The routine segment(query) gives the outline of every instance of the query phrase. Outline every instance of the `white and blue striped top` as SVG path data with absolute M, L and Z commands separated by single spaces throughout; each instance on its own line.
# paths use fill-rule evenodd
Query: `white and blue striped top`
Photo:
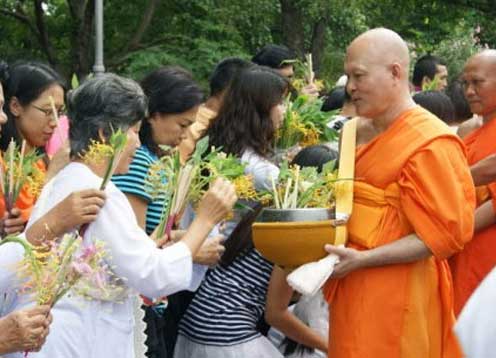
M 258 324 L 264 313 L 266 295 L 272 269 L 272 264 L 263 258 L 254 248 L 239 256 L 227 267 L 219 265 L 208 273 L 179 325 L 179 334 L 199 344 L 223 346 L 238 344 L 249 341 L 261 335 L 257 329 Z M 280 171 L 274 164 L 257 155 L 253 151 L 247 150 L 240 159 L 246 163 L 245 173 L 253 176 L 256 189 L 268 189 L 271 185 L 271 176 L 276 180 Z M 235 218 L 227 223 L 225 234 L 229 235 L 241 218 L 235 214 Z
M 263 258 L 255 249 L 251 249 L 245 255 L 237 257 L 228 267 L 219 266 L 209 272 L 207 276 L 190 305 L 179 326 L 179 333 L 200 344 L 224 346 L 243 343 L 262 335 L 257 331 L 257 326 L 264 313 L 265 300 L 269 281 L 273 265 Z
M 145 189 L 145 184 L 150 166 L 159 159 L 159 158 L 144 145 L 137 150 L 127 173 L 123 175 L 115 175 L 111 178 L 114 183 L 123 193 L 135 195 L 143 199 L 148 203 L 146 215 L 146 231 L 149 236 L 158 225 L 159 225 L 164 203 L 164 197 L 153 198 Z

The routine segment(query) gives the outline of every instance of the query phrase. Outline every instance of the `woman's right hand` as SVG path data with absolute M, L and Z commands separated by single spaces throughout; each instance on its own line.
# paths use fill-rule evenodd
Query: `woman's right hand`
M 224 236 L 216 236 L 205 241 L 193 258 L 193 262 L 198 264 L 207 266 L 212 267 L 216 265 L 219 261 L 221 257 L 225 250 L 223 243 L 225 239 Z
M 234 185 L 226 179 L 217 178 L 211 186 L 202 199 L 199 204 L 197 212 L 197 217 L 201 220 L 205 221 L 212 226 L 214 226 L 229 214 L 237 200 L 237 198 Z
M 17 208 L 13 208 L 10 212 L 5 214 L 3 221 L 3 232 L 8 235 L 11 234 L 19 233 L 23 231 L 27 222 L 22 216 L 21 210 Z
M 8 315 L 0 319 L 0 354 L 16 352 L 33 351 L 39 351 L 43 345 L 49 332 L 49 326 L 52 321 L 52 317 L 50 313 L 50 306 L 38 306 L 21 310 L 15 311 Z
M 64 233 L 76 227 L 93 222 L 97 217 L 100 210 L 103 206 L 105 202 L 106 196 L 104 191 L 95 189 L 88 189 L 85 190 L 74 192 L 69 195 L 56 206 L 55 218 L 57 219 L 51 226 L 56 233 Z

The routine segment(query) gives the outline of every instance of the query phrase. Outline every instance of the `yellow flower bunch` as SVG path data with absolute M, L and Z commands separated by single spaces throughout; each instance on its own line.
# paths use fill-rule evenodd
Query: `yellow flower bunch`
M 248 200 L 257 200 L 257 193 L 254 186 L 253 179 L 252 175 L 243 175 L 234 179 L 232 182 L 235 188 L 237 195 L 239 199 Z
M 114 154 L 114 149 L 110 144 L 99 142 L 92 139 L 88 148 L 82 156 L 81 159 L 87 164 L 99 165 L 109 158 Z
M 291 83 L 292 87 L 299 93 L 301 92 L 304 87 L 308 85 L 308 83 L 305 79 L 299 78 L 295 78 Z M 314 80 L 313 83 L 320 93 L 325 87 L 325 84 L 323 80 Z
M 300 143 L 300 146 L 305 147 L 318 144 L 320 138 L 320 134 L 316 129 L 312 127 L 307 127 L 309 128 L 305 128 L 303 138 Z
M 28 190 L 28 191 L 32 196 L 36 198 L 40 195 L 42 190 L 45 183 L 45 172 L 36 167 L 31 174 L 31 175 L 26 178 L 26 182 Z

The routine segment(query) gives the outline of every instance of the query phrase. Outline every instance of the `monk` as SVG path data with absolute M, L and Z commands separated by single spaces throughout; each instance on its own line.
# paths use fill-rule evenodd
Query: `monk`
M 469 59 L 464 68 L 462 77 L 464 85 L 466 97 L 472 112 L 482 117 L 482 124 L 463 139 L 466 145 L 468 162 L 472 167 L 472 172 L 476 185 L 484 182 L 480 175 L 475 175 L 481 163 L 494 161 L 493 156 L 496 152 L 496 50 L 485 50 Z M 496 266 L 496 220 L 495 216 L 496 194 L 496 178 L 492 177 L 492 182 L 485 185 L 479 185 L 476 190 L 478 207 L 475 213 L 476 221 L 476 231 L 471 242 L 466 245 L 465 249 L 450 260 L 453 275 L 455 298 L 455 313 L 459 314 L 468 299 L 483 279 Z
M 407 46 L 398 34 L 386 29 L 373 29 L 357 37 L 346 50 L 345 71 L 349 78 L 347 87 L 360 117 L 369 118 L 377 133 L 375 137 L 357 147 L 355 171 L 354 201 L 352 214 L 348 223 L 348 242 L 346 248 L 327 245 L 326 250 L 339 256 L 340 260 L 325 288 L 325 296 L 330 305 L 330 321 L 329 358 L 460 358 L 462 353 L 452 329 L 455 321 L 452 303 L 453 293 L 449 267 L 446 258 L 461 250 L 471 238 L 474 224 L 475 193 L 462 142 L 437 118 L 414 103 L 408 90 L 409 55 Z

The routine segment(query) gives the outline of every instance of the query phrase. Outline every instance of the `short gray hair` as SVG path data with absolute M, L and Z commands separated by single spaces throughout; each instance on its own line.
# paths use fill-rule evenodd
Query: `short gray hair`
M 72 157 L 84 154 L 92 140 L 99 141 L 98 130 L 103 130 L 104 135 L 108 137 L 112 131 L 120 129 L 125 131 L 143 119 L 147 116 L 147 99 L 139 84 L 132 80 L 124 78 L 114 74 L 106 74 L 86 80 L 79 88 L 69 93 L 67 101 L 68 114 L 70 121 L 69 135 Z

